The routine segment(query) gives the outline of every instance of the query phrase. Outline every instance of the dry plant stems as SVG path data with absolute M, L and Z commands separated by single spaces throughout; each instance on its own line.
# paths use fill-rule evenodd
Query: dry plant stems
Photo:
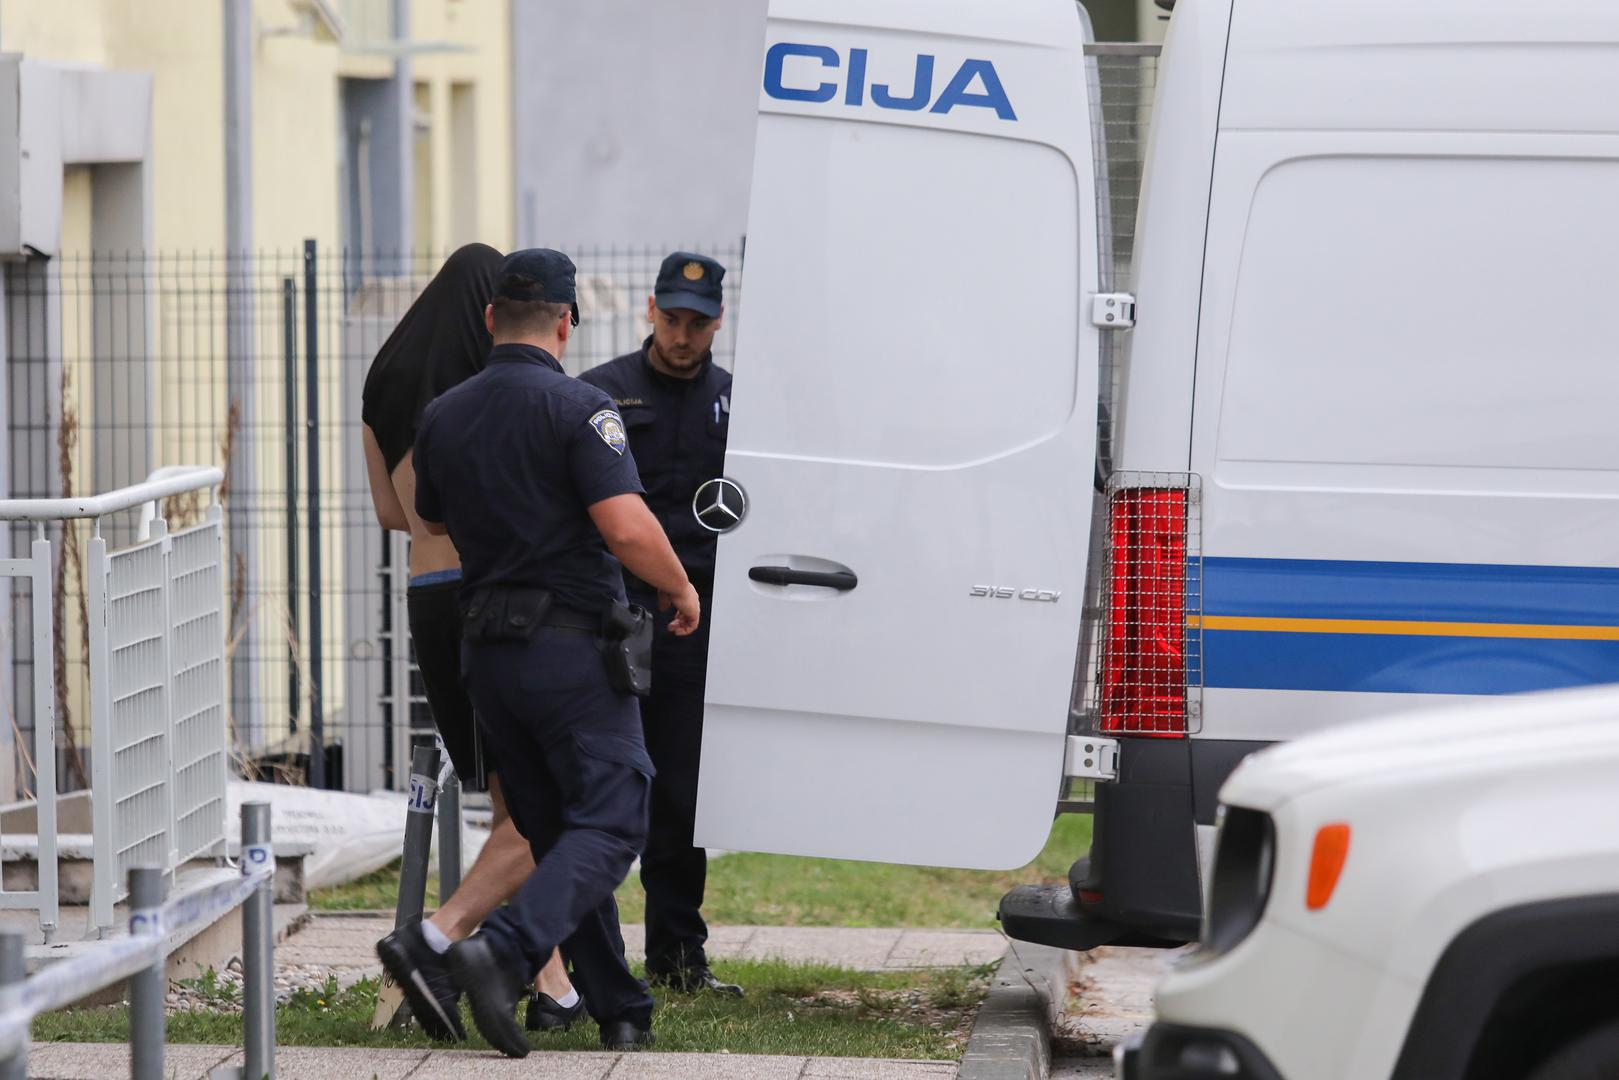
M 79 587 L 79 604 L 84 655 L 88 654 L 88 624 L 82 553 L 78 545 L 78 531 L 74 522 L 64 520 L 62 530 L 62 552 L 55 569 L 55 588 L 52 602 L 54 655 L 53 674 L 57 703 L 57 726 L 67 745 L 69 766 L 80 787 L 89 787 L 88 774 L 78 745 L 68 694 L 68 665 L 66 651 L 66 594 L 70 567 Z M 58 465 L 61 495 L 64 499 L 73 497 L 73 457 L 77 449 L 79 424 L 77 411 L 73 405 L 70 369 L 65 363 L 62 368 L 60 392 L 62 413 L 57 433 Z
M 167 497 L 163 501 L 162 514 L 171 532 L 176 532 L 195 525 L 201 520 L 201 490 L 192 490 L 181 494 Z
M 218 499 L 221 505 L 227 505 L 230 497 L 235 444 L 241 427 L 241 411 L 239 398 L 232 398 L 228 412 L 226 427 L 219 444 L 224 475 L 218 490 Z
M 23 737 L 11 700 L 8 696 L 4 702 L 5 711 L 14 737 L 14 744 L 27 770 L 21 782 L 21 794 L 24 799 L 34 799 L 34 785 L 29 782 L 28 777 L 33 776 L 37 781 L 37 770 L 27 744 Z

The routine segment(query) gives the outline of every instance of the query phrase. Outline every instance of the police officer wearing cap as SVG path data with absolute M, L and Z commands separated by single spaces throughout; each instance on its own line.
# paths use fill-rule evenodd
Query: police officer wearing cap
M 711 346 L 722 320 L 724 267 L 713 258 L 677 251 L 663 260 L 647 310 L 652 332 L 640 349 L 587 372 L 580 378 L 610 393 L 622 417 L 652 508 L 707 608 L 712 590 L 717 538 L 695 519 L 692 499 L 703 482 L 722 475 L 730 409 L 731 374 L 713 361 Z M 708 929 L 701 913 L 706 881 L 706 852 L 693 844 L 708 646 L 707 622 L 695 634 L 681 636 L 661 626 L 653 642 L 652 694 L 641 703 L 646 743 L 658 771 L 653 783 L 650 833 L 641 861 L 641 878 L 646 894 L 646 971 L 654 983 L 685 991 L 711 990 L 740 995 L 742 988 L 716 980 L 705 952 Z M 631 574 L 625 575 L 631 601 L 649 605 L 656 586 Z
M 424 413 L 415 446 L 417 512 L 429 530 L 447 530 L 462 558 L 463 672 L 502 777 L 511 814 L 534 851 L 536 867 L 507 907 L 496 911 L 476 934 L 450 947 L 448 988 L 407 974 L 401 981 L 414 1010 L 430 1010 L 446 995 L 465 992 L 480 1033 L 507 1056 L 526 1056 L 530 1046 L 514 1015 L 515 1005 L 554 947 L 560 947 L 607 1048 L 630 1049 L 651 1043 L 652 998 L 626 965 L 613 894 L 645 842 L 653 769 L 644 745 L 636 694 L 645 689 L 636 663 L 623 660 L 651 630 L 626 604 L 620 565 L 653 590 L 654 603 L 673 609 L 669 635 L 687 637 L 701 624 L 699 596 L 646 502 L 620 416 L 606 392 L 564 375 L 559 362 L 578 320 L 574 264 L 560 252 L 533 248 L 507 257 L 486 317 L 495 344 L 484 370 L 437 398 Z

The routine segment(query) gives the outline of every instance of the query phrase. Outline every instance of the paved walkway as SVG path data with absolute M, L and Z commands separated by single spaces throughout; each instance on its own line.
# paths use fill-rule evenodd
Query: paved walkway
M 922 930 L 891 928 L 711 927 L 708 951 L 711 959 L 783 960 L 796 963 L 818 963 L 865 971 L 905 970 L 987 964 L 1000 960 L 1006 949 L 1005 938 L 996 930 Z M 381 973 L 374 949 L 375 942 L 392 928 L 391 915 L 320 913 L 276 948 L 277 967 L 328 967 L 345 985 Z M 628 957 L 639 958 L 644 950 L 644 929 L 640 924 L 622 927 Z
M 945 1080 L 956 1076 L 956 1063 L 706 1054 L 536 1052 L 521 1060 L 505 1059 L 491 1052 L 324 1048 L 282 1048 L 277 1055 L 278 1080 L 470 1080 L 544 1077 L 548 1080 Z M 31 1049 L 28 1072 L 30 1080 L 101 1080 L 130 1074 L 128 1047 L 108 1044 L 43 1044 Z M 177 1080 L 206 1080 L 213 1068 L 243 1064 L 241 1051 L 229 1046 L 169 1046 L 165 1062 L 165 1076 Z
M 560 1080 L 942 1080 L 956 1076 L 956 1063 L 712 1054 L 536 1052 L 517 1062 L 489 1052 L 287 1047 L 278 1051 L 277 1075 L 282 1080 L 465 1080 L 543 1076 Z M 992 964 L 1005 953 L 1006 941 L 998 931 L 761 927 L 713 927 L 708 948 L 713 959 L 774 959 L 873 971 Z M 391 915 L 316 914 L 275 949 L 278 969 L 307 972 L 320 967 L 346 984 L 380 973 L 374 942 L 392 927 Z M 101 1080 L 129 1074 L 128 1047 L 108 1044 L 40 1044 L 30 1050 L 28 1076 L 34 1080 Z M 204 1080 L 215 1067 L 242 1064 L 241 1050 L 227 1046 L 169 1046 L 164 1074 L 172 1080 Z M 644 927 L 626 924 L 623 928 L 628 956 L 639 957 L 643 949 Z

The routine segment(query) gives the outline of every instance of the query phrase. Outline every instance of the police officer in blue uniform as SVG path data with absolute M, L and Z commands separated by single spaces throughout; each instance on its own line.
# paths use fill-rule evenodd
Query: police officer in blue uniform
M 712 591 L 717 536 L 700 525 L 693 512 L 693 496 L 703 483 L 722 474 L 730 410 L 731 374 L 713 361 L 711 346 L 722 320 L 724 267 L 713 258 L 677 251 L 663 261 L 647 308 L 652 332 L 640 349 L 587 372 L 580 377 L 610 393 L 621 415 L 652 508 L 707 608 Z M 708 643 L 707 622 L 697 633 L 681 637 L 660 626 L 653 645 L 651 696 L 641 703 L 646 742 L 658 772 L 653 782 L 651 826 L 640 874 L 646 894 L 646 970 L 653 982 L 684 991 L 711 990 L 740 995 L 742 988 L 716 980 L 704 951 L 708 933 L 701 911 L 706 883 L 706 852 L 693 845 Z M 625 580 L 633 603 L 651 604 L 655 586 L 630 574 Z
M 574 264 L 560 252 L 533 248 L 507 257 L 486 317 L 495 345 L 484 370 L 436 399 L 424 413 L 415 445 L 417 511 L 429 530 L 445 529 L 462 557 L 463 673 L 504 783 L 511 814 L 533 849 L 537 866 L 507 907 L 496 911 L 476 934 L 450 947 L 446 974 L 414 926 L 396 932 L 396 977 L 418 1013 L 454 1010 L 457 994 L 466 994 L 479 1032 L 508 1057 L 526 1056 L 530 1046 L 514 1015 L 517 1000 L 558 945 L 608 1048 L 630 1049 L 651 1043 L 652 998 L 626 966 L 613 893 L 644 844 L 654 768 L 645 750 L 637 701 L 646 660 L 632 655 L 651 630 L 626 607 L 620 564 L 654 591 L 655 603 L 673 611 L 669 634 L 687 637 L 700 625 L 699 597 L 646 502 L 620 416 L 606 392 L 565 376 L 559 362 L 577 321 Z

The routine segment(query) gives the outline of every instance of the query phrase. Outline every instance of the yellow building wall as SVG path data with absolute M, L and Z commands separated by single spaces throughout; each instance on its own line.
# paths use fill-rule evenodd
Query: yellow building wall
M 419 227 L 415 245 L 421 249 L 444 253 L 474 239 L 508 251 L 514 239 L 514 196 L 510 22 L 510 0 L 413 0 L 411 34 L 415 41 L 450 43 L 460 51 L 426 53 L 412 58 L 412 79 L 428 86 L 429 154 L 433 197 L 425 233 Z M 470 135 L 454 123 L 457 113 L 472 116 L 475 126 Z M 472 97 L 470 108 L 456 109 L 457 90 Z M 475 169 L 456 156 L 470 145 Z
M 151 412 L 155 464 L 218 461 L 231 426 L 226 399 L 224 310 L 219 295 L 225 246 L 224 6 L 217 0 L 24 0 L 0 3 L 0 48 L 35 59 L 147 72 L 154 77 L 151 155 L 153 249 L 165 260 L 150 305 L 154 375 Z M 298 277 L 301 356 L 303 301 L 298 256 L 305 238 L 317 239 L 322 259 L 322 488 L 328 494 L 324 528 L 326 672 L 320 682 L 330 732 L 340 729 L 344 699 L 343 530 L 369 518 L 351 506 L 363 493 L 344 493 L 340 470 L 358 428 L 338 390 L 337 365 L 367 363 L 368 357 L 339 357 L 342 298 L 336 258 L 342 244 L 343 77 L 388 78 L 393 60 L 352 40 L 345 47 L 316 29 L 292 0 L 254 0 L 252 246 L 282 256 L 255 277 L 256 408 L 260 437 L 236 448 L 237 461 L 252 457 L 261 493 L 284 492 L 279 275 Z M 415 248 L 440 255 L 474 238 L 508 251 L 514 228 L 508 0 L 413 0 L 411 40 L 436 46 L 411 57 L 411 74 L 424 130 L 411 156 L 420 182 Z M 271 703 L 263 736 L 272 744 L 287 727 L 281 710 L 287 688 L 285 578 L 287 534 L 261 527 L 250 577 L 249 615 L 259 639 L 261 694 Z M 75 476 L 78 491 L 90 482 L 93 362 L 88 285 L 65 282 L 63 356 L 68 359 L 71 404 L 82 426 Z M 93 170 L 70 168 L 64 178 L 63 267 L 95 246 L 90 227 Z M 300 562 L 307 586 L 308 550 L 299 537 Z M 87 714 L 75 690 L 75 726 Z M 299 639 L 307 636 L 307 600 Z
M 222 251 L 225 243 L 223 4 L 202 0 L 30 0 L 0 4 L 0 48 L 35 58 L 150 72 L 155 77 L 152 140 L 154 247 L 167 251 Z M 474 238 L 509 248 L 513 233 L 509 0 L 413 0 L 411 37 L 434 48 L 411 57 L 412 79 L 422 87 L 431 198 L 423 218 L 426 228 L 414 241 L 417 249 L 443 250 Z M 386 55 L 348 51 L 319 32 L 309 36 L 298 7 L 288 0 L 254 0 L 254 247 L 293 251 L 308 236 L 335 247 L 340 239 L 341 76 L 386 78 L 392 66 Z M 460 88 L 477 128 L 471 138 L 454 132 L 454 90 Z M 476 168 L 456 170 L 453 154 L 472 146 Z M 449 200 L 460 196 L 460 215 Z

